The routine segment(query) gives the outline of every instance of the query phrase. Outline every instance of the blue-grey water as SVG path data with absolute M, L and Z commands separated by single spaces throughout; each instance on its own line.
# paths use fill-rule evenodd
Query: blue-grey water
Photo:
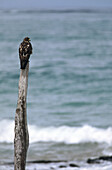
M 30 145 L 28 155 L 28 160 L 65 160 L 79 164 L 82 167 L 78 169 L 104 169 L 108 170 L 112 169 L 112 164 L 106 163 L 99 165 L 87 165 L 86 160 L 91 157 L 97 157 L 103 155 L 112 155 L 112 13 L 102 12 L 79 11 L 79 12 L 72 11 L 56 12 L 51 11 L 47 12 L 19 11 L 14 10 L 12 11 L 0 11 L 0 162 L 9 162 L 13 161 L 14 120 L 18 94 L 18 85 L 20 70 L 18 51 L 19 45 L 25 36 L 30 36 L 33 47 L 33 53 L 30 60 L 29 81 L 28 88 L 27 109 L 30 140 Z M 58 165 L 27 165 L 27 170 L 41 169 L 41 170 L 53 168 L 58 169 Z M 0 170 L 6 170 L 7 166 L 2 165 Z M 13 169 L 13 166 L 9 166 L 11 170 Z

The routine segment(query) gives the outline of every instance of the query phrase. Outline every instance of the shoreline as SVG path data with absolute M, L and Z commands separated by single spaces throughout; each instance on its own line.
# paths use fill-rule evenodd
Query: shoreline
M 49 165 L 51 170 L 52 169 L 54 168 L 51 166 L 55 165 L 59 168 L 83 168 L 83 166 L 75 163 L 74 161 L 60 160 L 31 160 L 33 161 L 28 161 L 26 162 L 26 166 L 33 165 L 31 164 L 35 165 L 33 164 Z M 88 158 L 85 163 L 89 165 L 91 164 L 96 165 L 94 164 L 99 165 L 100 165 L 106 162 L 110 162 L 111 164 L 112 160 L 112 156 L 99 156 L 101 157 L 93 158 Z M 0 166 L 13 166 L 14 164 L 14 162 L 0 162 Z

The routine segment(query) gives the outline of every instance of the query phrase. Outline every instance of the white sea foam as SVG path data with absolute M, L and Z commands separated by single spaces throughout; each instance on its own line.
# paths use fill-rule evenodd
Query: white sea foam
M 30 143 L 37 142 L 63 142 L 67 144 L 72 144 L 85 143 L 89 142 L 106 143 L 110 145 L 112 144 L 112 128 L 110 127 L 106 129 L 97 128 L 87 125 L 80 127 L 71 127 L 65 126 L 55 127 L 51 127 L 41 128 L 33 125 L 29 125 Z M 14 121 L 8 120 L 1 120 L 0 123 L 0 142 L 3 142 L 12 143 L 14 138 Z
M 110 163 L 106 163 L 108 164 L 101 164 L 97 165 L 99 164 L 85 166 L 83 163 L 83 167 L 77 168 L 69 167 L 69 166 L 65 168 L 62 169 L 65 170 L 75 170 L 73 169 L 78 170 L 112 170 L 112 164 Z M 32 170 L 36 169 L 41 170 L 46 170 L 53 169 L 60 170 L 59 165 L 63 165 L 61 164 L 55 164 L 51 163 L 53 164 L 27 164 L 26 166 L 27 170 Z M 6 166 L 0 165 L 0 169 L 5 170 L 9 169 L 12 170 L 13 170 L 13 166 L 9 165 L 8 167 L 8 165 Z
M 14 138 L 14 122 L 9 120 L 1 120 L 0 123 L 0 142 L 3 142 L 12 143 Z

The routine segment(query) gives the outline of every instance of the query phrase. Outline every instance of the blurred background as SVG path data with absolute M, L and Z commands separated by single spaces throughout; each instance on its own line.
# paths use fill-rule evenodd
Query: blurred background
M 18 49 L 20 44 L 26 36 L 30 37 L 33 48 L 33 53 L 30 59 L 30 63 L 27 108 L 29 129 L 30 141 L 30 146 L 28 154 L 28 160 L 63 160 L 72 161 L 80 165 L 82 169 L 86 168 L 87 170 L 94 169 L 108 170 L 112 169 L 112 165 L 106 162 L 98 165 L 90 166 L 85 161 L 91 157 L 95 157 L 112 154 L 112 67 L 112 1 L 110 0 L 62 0 L 34 0 L 30 1 L 26 0 L 21 1 L 13 0 L 1 0 L 0 3 L 0 162 L 13 161 L 14 120 L 18 94 L 18 85 L 20 70 Z M 37 168 L 42 170 L 51 168 L 50 165 L 33 165 L 27 165 L 27 170 L 33 170 Z M 0 165 L 1 170 L 14 168 Z M 58 165 L 53 164 L 52 167 L 59 170 Z
M 68 0 L 70 1 L 66 0 L 35 0 L 29 1 L 31 0 L 25 0 L 21 1 L 15 0 L 7 1 L 9 0 L 0 0 L 0 8 L 3 9 L 30 9 L 31 10 L 38 9 L 36 10 L 41 9 L 79 9 L 83 8 L 88 9 L 86 8 L 91 9 L 97 9 L 99 10 L 104 9 L 108 8 L 106 9 L 111 9 L 112 7 L 112 1 L 110 0 L 77 0 L 79 1 L 75 0 Z

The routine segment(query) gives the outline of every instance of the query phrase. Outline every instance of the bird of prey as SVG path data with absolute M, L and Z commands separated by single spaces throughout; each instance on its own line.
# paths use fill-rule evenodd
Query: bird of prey
M 30 56 L 32 53 L 32 46 L 30 42 L 31 41 L 30 38 L 26 37 L 25 37 L 22 43 L 20 44 L 19 49 L 19 55 L 20 61 L 21 69 L 25 69 L 27 64 L 29 61 Z

